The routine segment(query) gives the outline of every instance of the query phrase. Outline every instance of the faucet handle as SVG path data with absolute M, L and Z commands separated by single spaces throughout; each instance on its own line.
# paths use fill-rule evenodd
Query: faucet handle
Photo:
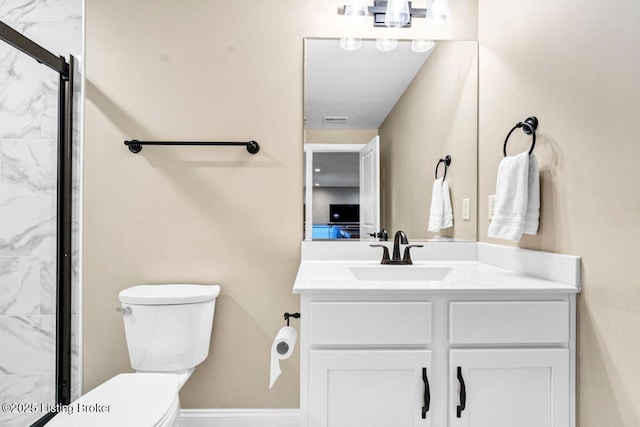
M 411 244 L 407 246 L 404 248 L 403 261 L 406 264 L 412 264 L 412 261 L 410 255 L 410 249 L 414 247 L 422 247 L 425 245 Z
M 379 247 L 383 248 L 383 255 L 382 259 L 381 264 L 389 263 L 390 259 L 389 250 L 387 246 L 379 244 L 371 244 L 370 247 Z

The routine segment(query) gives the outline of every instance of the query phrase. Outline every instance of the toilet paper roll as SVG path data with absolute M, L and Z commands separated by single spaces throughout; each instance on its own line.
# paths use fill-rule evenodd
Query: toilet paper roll
M 272 345 L 271 350 L 270 386 L 269 386 L 270 390 L 281 373 L 280 364 L 280 360 L 284 360 L 290 357 L 294 350 L 297 338 L 297 332 L 293 327 L 287 326 L 280 329 Z

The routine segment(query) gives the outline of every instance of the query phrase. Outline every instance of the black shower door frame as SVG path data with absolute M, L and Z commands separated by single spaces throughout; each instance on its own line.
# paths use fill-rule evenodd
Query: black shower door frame
M 71 393 L 71 352 L 72 270 L 71 257 L 72 245 L 71 241 L 72 223 L 72 151 L 73 95 L 75 59 L 71 54 L 68 62 L 63 56 L 57 56 L 4 23 L 0 21 L 0 39 L 44 65 L 59 73 L 58 102 L 57 163 L 56 241 L 56 370 L 55 375 L 56 389 L 55 393 L 56 405 L 66 405 L 70 403 Z M 30 427 L 37 427 L 43 426 L 56 414 L 51 412 L 46 414 Z

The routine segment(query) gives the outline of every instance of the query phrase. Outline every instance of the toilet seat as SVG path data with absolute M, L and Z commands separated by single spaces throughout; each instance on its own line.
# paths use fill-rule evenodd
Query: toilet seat
M 133 374 L 119 374 L 102 384 L 68 405 L 68 410 L 60 412 L 46 425 L 50 427 L 110 427 L 117 426 L 160 427 L 171 426 L 178 415 L 179 409 L 178 392 L 179 388 L 177 375 L 164 373 L 137 373 Z

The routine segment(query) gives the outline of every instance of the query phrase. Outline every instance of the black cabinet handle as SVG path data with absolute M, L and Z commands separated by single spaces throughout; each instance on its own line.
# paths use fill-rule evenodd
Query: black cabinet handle
M 426 419 L 426 415 L 430 408 L 430 398 L 431 400 L 430 392 L 430 388 L 427 375 L 427 368 L 423 367 L 422 373 L 422 377 L 424 384 L 424 394 L 423 399 L 424 405 L 422 408 L 422 419 Z
M 462 375 L 462 368 L 457 366 L 457 378 L 459 382 L 460 386 L 460 405 L 457 406 L 457 418 L 461 418 L 462 413 L 465 409 L 466 405 L 466 388 L 463 376 Z

